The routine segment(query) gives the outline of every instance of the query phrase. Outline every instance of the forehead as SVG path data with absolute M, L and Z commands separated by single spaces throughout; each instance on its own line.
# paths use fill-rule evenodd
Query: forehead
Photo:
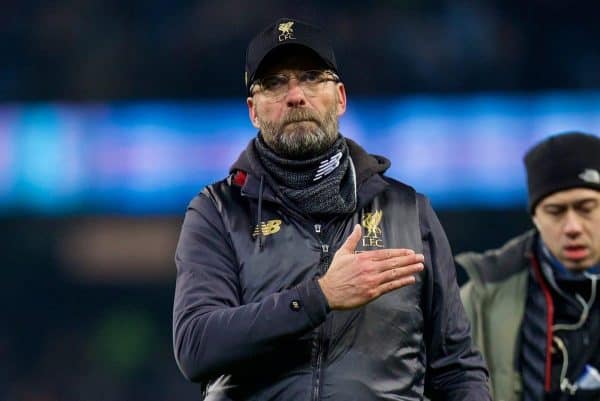
M 272 51 L 265 59 L 262 63 L 257 73 L 257 77 L 280 72 L 286 70 L 304 70 L 321 69 L 326 67 L 324 61 L 313 51 L 303 46 L 297 45 L 286 45 Z
M 556 192 L 546 197 L 540 202 L 538 206 L 542 207 L 546 205 L 570 204 L 585 200 L 590 199 L 600 200 L 600 191 L 592 189 L 586 188 L 575 188 L 573 189 L 565 190 Z

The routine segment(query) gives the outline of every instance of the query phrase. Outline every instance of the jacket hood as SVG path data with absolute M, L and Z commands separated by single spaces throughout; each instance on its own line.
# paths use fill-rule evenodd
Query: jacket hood
M 357 179 L 357 188 L 368 179 L 374 175 L 383 173 L 389 168 L 391 164 L 389 160 L 382 156 L 368 154 L 363 148 L 351 139 L 345 138 L 347 144 L 349 149 L 349 153 L 355 168 Z M 254 137 L 249 143 L 244 151 L 240 155 L 230 168 L 230 173 L 234 173 L 238 171 L 243 171 L 258 176 L 269 175 L 257 161 L 257 156 L 255 158 Z

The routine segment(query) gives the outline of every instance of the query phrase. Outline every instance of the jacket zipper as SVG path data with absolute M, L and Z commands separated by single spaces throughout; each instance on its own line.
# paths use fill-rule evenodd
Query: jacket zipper
M 312 400 L 316 401 L 320 400 L 320 396 L 322 383 L 322 365 L 327 351 L 326 334 L 330 330 L 331 320 L 327 319 L 317 330 L 317 336 L 312 354 L 313 356 L 313 383 Z M 324 234 L 323 229 L 323 225 L 307 218 L 293 209 L 288 207 L 278 199 L 267 199 L 277 204 L 286 209 L 287 213 L 296 218 L 300 222 L 304 222 L 310 224 L 314 230 L 315 236 L 319 242 L 321 249 L 321 258 L 319 264 L 319 270 L 320 274 L 324 274 L 327 270 L 332 258 L 328 244 L 323 241 Z M 242 193 L 242 196 L 255 197 L 246 193 Z
M 326 351 L 326 332 L 328 329 L 330 320 L 326 320 L 319 328 L 315 345 L 313 371 L 313 387 L 312 400 L 316 401 L 320 400 L 320 396 L 322 383 L 322 377 L 323 371 L 322 366 Z M 321 259 L 319 265 L 319 271 L 321 274 L 325 274 L 331 258 L 329 251 L 329 245 L 323 242 L 323 232 L 321 224 L 314 224 L 314 230 L 318 237 L 321 247 Z
M 313 382 L 312 401 L 318 401 L 320 397 L 322 381 L 322 365 L 324 357 L 326 345 L 325 340 L 325 335 L 326 327 L 329 327 L 329 320 L 326 320 L 324 324 L 317 329 L 317 336 L 312 354 L 313 356 Z M 321 249 L 321 259 L 319 263 L 319 273 L 325 274 L 331 258 L 329 251 L 329 245 L 323 242 L 323 225 L 312 221 L 294 210 L 285 206 L 280 200 L 272 200 L 286 209 L 287 213 L 301 221 L 305 222 L 311 225 L 314 230 L 315 237 L 319 242 Z

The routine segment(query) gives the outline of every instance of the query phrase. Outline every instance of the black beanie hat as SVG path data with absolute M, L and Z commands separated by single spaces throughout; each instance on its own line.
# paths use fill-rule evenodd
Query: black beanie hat
M 567 132 L 547 138 L 530 149 L 525 155 L 524 160 L 527 175 L 529 212 L 533 214 L 536 206 L 542 199 L 556 192 L 574 188 L 588 188 L 600 190 L 600 137 L 579 132 Z

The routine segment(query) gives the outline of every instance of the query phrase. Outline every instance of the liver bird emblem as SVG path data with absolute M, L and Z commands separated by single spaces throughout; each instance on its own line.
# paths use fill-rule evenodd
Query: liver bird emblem
M 281 41 L 289 39 L 295 39 L 293 36 L 294 32 L 293 29 L 294 21 L 290 21 L 283 23 L 279 24 L 278 29 L 281 32 L 278 37 L 279 41 Z
M 382 212 L 383 211 L 379 210 L 372 213 L 365 213 L 364 218 L 363 216 L 362 223 L 363 227 L 367 229 L 367 233 L 366 236 L 376 238 L 380 236 L 382 232 L 378 226 L 381 221 L 382 217 Z

